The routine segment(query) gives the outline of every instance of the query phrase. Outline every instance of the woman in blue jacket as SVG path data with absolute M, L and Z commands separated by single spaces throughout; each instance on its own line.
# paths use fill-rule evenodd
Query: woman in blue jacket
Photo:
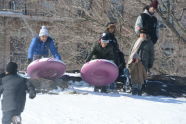
M 61 57 L 58 52 L 54 44 L 54 40 L 50 37 L 47 29 L 45 26 L 42 26 L 42 28 L 40 30 L 39 36 L 36 37 L 32 39 L 32 40 L 29 47 L 28 52 L 28 63 L 29 63 L 34 60 L 39 59 L 42 57 L 48 57 L 49 53 L 49 48 L 50 50 L 50 51 L 54 58 L 59 59 L 57 60 L 61 60 Z

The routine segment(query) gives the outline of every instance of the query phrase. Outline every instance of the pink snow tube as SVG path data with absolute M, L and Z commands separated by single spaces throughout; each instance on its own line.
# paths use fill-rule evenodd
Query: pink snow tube
M 83 80 L 92 85 L 97 86 L 104 86 L 112 83 L 117 79 L 119 72 L 118 67 L 111 61 L 103 59 L 95 59 L 97 60 L 93 60 L 87 63 L 85 63 L 81 69 L 81 76 Z
M 30 77 L 35 79 L 38 78 L 53 79 L 60 78 L 64 73 L 66 69 L 66 67 L 64 63 L 62 61 L 54 59 L 55 58 L 41 58 L 43 59 L 38 59 L 29 64 L 27 68 L 27 73 Z

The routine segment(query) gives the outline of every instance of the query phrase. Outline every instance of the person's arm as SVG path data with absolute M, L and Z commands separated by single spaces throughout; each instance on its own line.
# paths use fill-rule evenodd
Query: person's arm
M 33 57 L 34 51 L 36 46 L 37 38 L 33 38 L 28 49 L 28 57 L 27 58 L 31 60 L 33 59 Z
M 86 62 L 90 61 L 95 53 L 95 50 L 96 44 L 93 44 L 93 47 L 91 49 L 90 54 L 89 52 L 87 59 L 86 57 Z
M 143 29 L 142 19 L 141 14 L 139 17 L 138 15 L 135 25 L 135 31 L 137 34 L 141 33 L 139 32 L 142 27 Z
M 0 97 L 1 99 L 1 95 L 3 92 L 2 79 L 5 75 L 5 73 L 1 73 L 0 76 Z
M 154 57 L 154 46 L 152 44 L 151 47 L 149 49 L 149 62 L 148 69 L 152 68 L 153 67 Z
M 157 40 L 159 37 L 159 29 L 160 31 L 159 26 L 159 21 L 157 19 L 156 31 Z
M 29 97 L 30 98 L 32 99 L 35 98 L 36 94 L 35 88 L 33 84 L 27 79 L 25 79 L 27 88 L 28 89 Z
M 0 97 L 1 99 L 1 95 L 3 92 L 2 79 L 1 77 L 0 80 Z
M 54 44 L 54 41 L 51 39 L 49 46 L 50 50 L 52 54 L 55 59 L 61 60 L 61 57 L 58 52 L 57 49 Z

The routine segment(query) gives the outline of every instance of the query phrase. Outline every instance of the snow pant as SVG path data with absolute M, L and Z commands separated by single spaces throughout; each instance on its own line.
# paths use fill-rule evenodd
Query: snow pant
M 2 123 L 3 124 L 11 124 L 12 120 L 12 117 L 16 115 L 21 115 L 19 114 L 18 114 L 16 110 L 11 110 L 13 111 L 9 111 L 3 112 Z

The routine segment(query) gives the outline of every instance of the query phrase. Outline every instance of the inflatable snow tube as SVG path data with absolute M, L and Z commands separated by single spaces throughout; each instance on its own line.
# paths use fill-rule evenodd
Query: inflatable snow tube
M 84 64 L 83 67 L 82 66 L 80 73 L 81 71 L 81 76 L 83 80 L 92 85 L 97 86 L 103 86 L 113 83 L 117 78 L 119 74 L 119 70 L 116 64 L 115 64 L 111 61 L 103 59 L 96 59 Z
M 61 77 L 64 73 L 66 69 L 66 67 L 64 63 L 62 61 L 54 59 L 55 58 L 41 58 L 43 59 L 38 59 L 29 64 L 27 68 L 27 73 L 29 77 L 30 75 L 30 78 L 34 78 L 35 79 L 39 78 L 52 79 L 56 79 Z

